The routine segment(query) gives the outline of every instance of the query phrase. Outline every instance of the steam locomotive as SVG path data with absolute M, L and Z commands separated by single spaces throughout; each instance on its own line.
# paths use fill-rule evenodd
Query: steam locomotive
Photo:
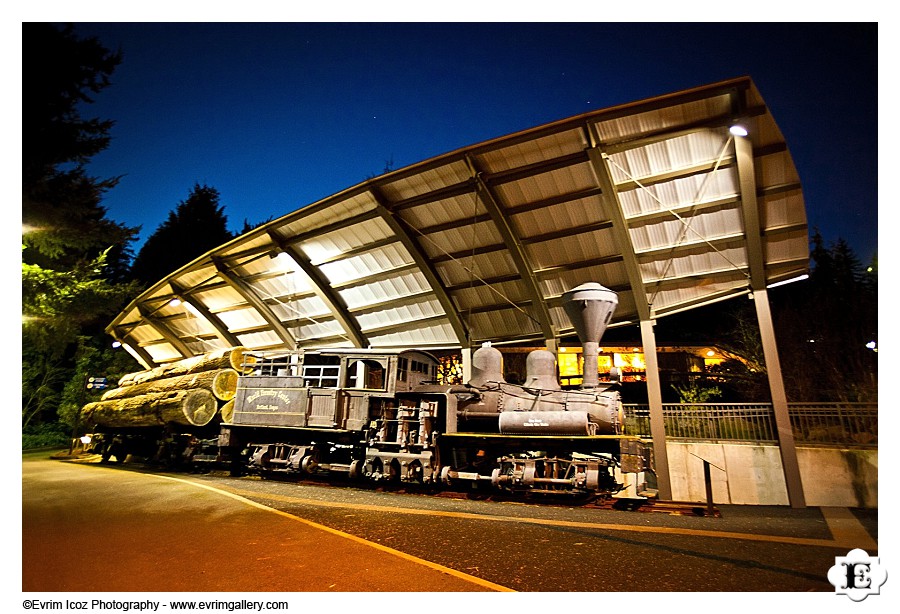
M 584 381 L 578 389 L 562 389 L 556 375 L 555 356 L 547 350 L 531 351 L 526 360 L 526 379 L 522 385 L 504 382 L 501 351 L 487 343 L 473 353 L 470 381 L 459 385 L 437 384 L 438 359 L 426 351 L 337 348 L 245 353 L 233 403 L 217 422 L 191 429 L 169 425 L 152 434 L 146 429 L 118 429 L 95 422 L 92 444 L 108 458 L 141 451 L 147 454 L 163 440 L 181 443 L 177 454 L 195 465 L 228 468 L 233 475 L 288 476 L 340 476 L 356 482 L 412 484 L 442 488 L 472 488 L 509 493 L 607 496 L 637 483 L 641 474 L 652 471 L 650 449 L 640 438 L 624 435 L 624 420 L 617 377 L 600 382 L 597 367 L 599 341 L 617 305 L 617 294 L 598 284 L 589 282 L 564 294 L 564 307 L 583 345 Z

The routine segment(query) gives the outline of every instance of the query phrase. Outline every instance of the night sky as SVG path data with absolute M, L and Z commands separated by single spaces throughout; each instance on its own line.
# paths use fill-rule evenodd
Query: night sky
M 803 183 L 810 229 L 818 227 L 827 242 L 845 238 L 865 265 L 877 250 L 877 24 L 588 23 L 76 23 L 79 36 L 97 36 L 107 48 L 123 50 L 123 60 L 109 86 L 82 115 L 115 120 L 112 144 L 88 168 L 95 177 L 123 176 L 103 200 L 111 220 L 143 228 L 136 250 L 198 182 L 219 189 L 231 231 L 291 212 L 382 173 L 386 167 L 397 169 L 466 146 L 589 111 L 746 75 L 754 80 L 786 139 Z

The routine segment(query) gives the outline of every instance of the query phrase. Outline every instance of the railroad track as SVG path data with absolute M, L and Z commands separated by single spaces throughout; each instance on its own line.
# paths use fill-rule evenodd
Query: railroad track
M 434 490 L 412 487 L 405 484 L 378 483 L 374 484 L 358 483 L 353 488 L 391 493 L 395 494 L 490 501 L 511 501 L 542 506 L 574 507 L 647 513 L 653 512 L 674 515 L 721 517 L 721 512 L 717 507 L 700 502 L 666 501 L 659 501 L 652 492 L 648 497 L 628 498 L 616 498 L 610 497 L 577 499 L 570 496 L 555 497 L 530 494 L 523 496 L 502 493 L 461 490 Z M 333 480 L 295 476 L 268 475 L 259 477 L 260 479 L 318 486 L 347 488 L 346 482 L 337 483 Z M 144 463 L 136 463 L 128 468 L 152 472 L 160 469 Z M 98 454 L 94 457 L 83 457 L 76 459 L 68 459 L 92 464 L 101 462 Z M 226 471 L 210 471 L 205 473 L 227 475 Z

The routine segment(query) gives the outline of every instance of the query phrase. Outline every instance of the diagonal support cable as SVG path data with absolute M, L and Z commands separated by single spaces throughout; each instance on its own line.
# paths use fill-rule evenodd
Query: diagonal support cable
M 670 254 L 663 273 L 657 280 L 649 303 L 653 304 L 660 291 L 660 286 L 665 279 L 674 261 L 674 253 L 683 243 L 689 232 L 694 234 L 732 267 L 746 276 L 750 277 L 741 266 L 732 261 L 708 239 L 691 226 L 695 217 L 691 215 L 700 204 L 707 188 L 709 180 L 720 167 L 733 140 L 733 136 L 729 136 L 722 149 L 711 172 L 706 175 L 703 183 L 700 187 L 692 205 L 686 215 L 690 217 L 689 221 L 671 209 L 667 208 L 657 196 L 624 168 L 609 157 L 609 162 L 619 170 L 660 205 L 664 211 L 670 214 L 683 225 L 678 238 L 670 250 Z

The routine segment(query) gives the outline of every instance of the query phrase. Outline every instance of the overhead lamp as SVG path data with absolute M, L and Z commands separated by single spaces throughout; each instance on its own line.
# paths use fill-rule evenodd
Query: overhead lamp
M 177 297 L 176 297 L 172 299 L 171 299 L 168 304 L 172 307 L 177 307 L 181 305 L 182 303 L 181 299 Z
M 730 126 L 729 131 L 732 135 L 737 136 L 744 137 L 748 135 L 748 131 L 745 126 L 738 124 Z
M 122 346 L 122 342 L 118 340 L 116 340 L 111 344 L 113 348 L 118 348 Z

